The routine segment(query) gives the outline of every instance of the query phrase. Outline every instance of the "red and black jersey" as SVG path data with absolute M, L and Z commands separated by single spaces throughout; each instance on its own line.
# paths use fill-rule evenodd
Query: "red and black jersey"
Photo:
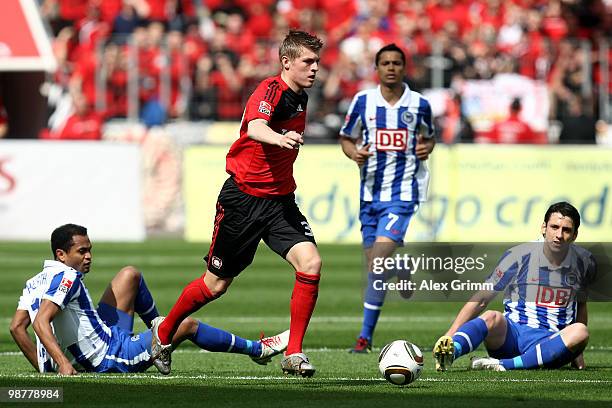
M 264 119 L 274 131 L 282 134 L 293 131 L 303 134 L 305 128 L 306 108 L 308 98 L 305 92 L 298 94 L 289 88 L 279 75 L 263 80 L 247 101 L 240 129 L 240 137 L 232 145 L 227 156 L 226 171 L 233 176 L 240 190 L 248 194 L 265 198 L 271 198 L 290 194 L 295 190 L 296 186 L 293 176 L 293 164 L 297 157 L 299 150 L 286 149 L 273 145 L 261 143 L 252 139 L 247 136 L 248 123 L 255 119 Z

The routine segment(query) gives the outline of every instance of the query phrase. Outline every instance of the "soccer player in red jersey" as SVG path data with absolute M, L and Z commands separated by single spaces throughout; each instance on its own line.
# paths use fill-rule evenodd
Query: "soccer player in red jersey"
M 293 192 L 296 188 L 292 168 L 302 144 L 308 98 L 303 89 L 312 87 L 319 68 L 319 52 L 323 44 L 320 39 L 305 32 L 291 30 L 280 45 L 279 54 L 282 69 L 280 75 L 265 79 L 256 89 L 248 100 L 242 120 L 239 137 L 232 145 L 227 156 L 226 169 L 230 176 L 221 190 L 218 201 L 211 246 L 206 258 L 207 268 L 205 273 L 187 285 L 164 321 L 153 326 L 154 343 L 153 356 L 162 364 L 170 364 L 170 341 L 179 324 L 184 318 L 225 293 L 234 278 L 251 263 L 261 238 L 274 251 L 288 261 L 295 270 L 296 278 L 290 305 L 291 318 L 289 344 L 280 366 L 285 373 L 310 377 L 316 370 L 302 351 L 302 342 L 317 300 L 321 261 L 311 228 L 297 206 Z

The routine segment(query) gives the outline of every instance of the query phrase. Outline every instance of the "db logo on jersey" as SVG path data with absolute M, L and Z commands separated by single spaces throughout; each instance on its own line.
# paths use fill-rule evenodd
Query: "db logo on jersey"
M 376 134 L 376 142 L 377 150 L 392 151 L 401 151 L 406 150 L 408 134 L 406 129 L 377 129 Z
M 66 294 L 70 289 L 73 283 L 74 282 L 66 278 L 62 278 L 62 280 L 59 286 L 58 290 Z
M 264 101 L 261 101 L 259 105 L 259 109 L 258 110 L 259 112 L 269 116 L 271 113 L 272 108 L 270 104 Z
M 539 286 L 537 292 L 536 305 L 550 308 L 554 308 L 567 307 L 571 297 L 571 289 L 567 288 L 555 288 L 543 286 Z

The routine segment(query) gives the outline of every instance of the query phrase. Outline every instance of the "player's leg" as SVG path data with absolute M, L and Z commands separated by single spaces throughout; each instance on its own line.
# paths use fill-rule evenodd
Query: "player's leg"
M 206 259 L 207 263 L 207 272 L 201 277 L 196 279 L 186 286 L 175 304 L 165 319 L 156 319 L 152 326 L 152 330 L 154 342 L 153 353 L 161 362 L 169 367 L 171 348 L 171 340 L 182 321 L 188 316 L 198 310 L 206 304 L 218 298 L 227 290 L 234 278 L 252 262 L 264 229 L 259 219 L 250 215 L 262 205 L 262 199 L 245 194 L 239 190 L 234 181 L 230 178 L 225 183 L 219 196 L 211 245 Z
M 295 281 L 290 303 L 290 336 L 285 358 L 281 363 L 282 370 L 287 373 L 305 376 L 312 376 L 316 370 L 302 352 L 303 339 L 316 304 L 319 287 L 320 274 L 322 262 L 315 242 L 314 235 L 306 219 L 297 207 L 293 195 L 277 202 L 270 209 L 270 213 L 267 224 L 267 230 L 262 237 L 268 246 L 275 252 L 287 260 L 293 267 L 295 271 Z
M 302 353 L 302 347 L 303 339 L 316 304 L 318 293 L 321 267 L 322 263 L 317 247 L 311 242 L 300 242 L 292 247 L 289 251 L 286 256 L 287 261 L 294 267 L 296 278 L 291 299 L 291 312 L 290 335 L 289 344 L 287 350 L 287 355 L 298 353 Z
M 195 319 L 187 317 L 179 326 L 172 340 L 173 349 L 177 348 L 179 344 L 188 339 L 202 349 L 213 352 L 222 352 L 242 354 L 250 356 L 257 363 L 263 365 L 267 364 L 273 356 L 280 354 L 286 349 L 288 341 L 289 334 L 288 330 L 277 335 L 266 338 L 263 338 L 258 341 L 245 339 L 234 334 L 205 324 Z
M 311 377 L 316 370 L 302 350 L 303 340 L 318 297 L 321 263 L 321 258 L 315 245 L 310 242 L 302 242 L 293 246 L 286 256 L 287 261 L 294 267 L 296 277 L 290 303 L 290 336 L 286 356 L 281 363 L 281 368 L 286 374 L 300 375 L 304 377 Z
M 152 296 L 147 286 L 142 273 L 136 268 L 132 266 L 126 266 L 120 270 L 109 284 L 101 298 L 98 304 L 98 312 L 101 318 L 110 326 L 118 325 L 124 329 L 131 332 L 133 328 L 133 314 L 137 313 L 149 328 L 151 325 L 151 321 L 159 315 Z
M 367 353 L 371 352 L 373 334 L 379 318 L 386 294 L 386 290 L 381 290 L 378 281 L 386 282 L 392 272 L 386 271 L 382 273 L 375 273 L 372 267 L 373 259 L 378 258 L 379 259 L 391 257 L 397 247 L 397 243 L 388 237 L 382 236 L 377 236 L 373 245 L 369 248 L 365 248 L 367 266 L 369 270 L 367 284 L 364 295 L 363 314 L 362 327 L 356 345 L 350 352 L 355 353 Z
M 443 336 L 438 340 L 434 346 L 433 352 L 436 363 L 436 370 L 441 371 L 446 371 L 456 359 L 477 349 L 480 344 L 484 342 L 488 350 L 496 350 L 505 349 L 503 346 L 510 347 L 510 340 L 507 340 L 508 328 L 506 318 L 501 312 L 495 311 L 486 311 L 482 315 L 467 322 L 460 326 L 452 336 Z
M 568 326 L 559 332 L 551 336 L 546 336 L 543 341 L 538 342 L 530 347 L 523 353 L 517 357 L 504 359 L 499 359 L 499 365 L 506 370 L 519 369 L 550 368 L 559 368 L 569 363 L 584 351 L 589 339 L 589 332 L 587 326 L 581 323 L 575 323 Z M 484 367 L 490 369 L 496 369 L 493 367 Z
M 253 208 L 261 204 L 261 199 L 246 194 L 240 191 L 232 179 L 228 179 L 221 190 L 217 204 L 212 240 L 208 255 L 206 256 L 207 270 L 204 274 L 187 285 L 168 315 L 160 325 L 158 331 L 153 332 L 155 338 L 158 334 L 162 344 L 168 345 L 181 322 L 188 316 L 198 310 L 206 304 L 221 296 L 227 290 L 233 279 L 252 262 L 259 241 L 263 230 L 256 217 L 247 216 Z
M 360 220 L 362 224 L 362 235 L 368 268 L 368 279 L 364 297 L 364 303 L 362 328 L 355 347 L 350 351 L 356 353 L 368 353 L 371 349 L 373 334 L 379 318 L 386 294 L 386 290 L 382 290 L 375 283 L 382 280 L 384 282 L 392 276 L 398 276 L 398 279 L 409 279 L 409 271 L 399 271 L 395 269 L 376 273 L 373 267 L 373 260 L 389 258 L 403 242 L 410 220 L 419 206 L 415 203 L 407 203 L 401 206 L 395 205 L 375 204 L 362 202 L 360 212 Z

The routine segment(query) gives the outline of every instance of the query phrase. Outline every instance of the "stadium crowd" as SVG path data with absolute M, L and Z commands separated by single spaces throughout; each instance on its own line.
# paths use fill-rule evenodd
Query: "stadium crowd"
M 595 141 L 595 120 L 598 116 L 598 98 L 600 43 L 610 35 L 612 3 L 599 0 L 582 1 L 570 0 L 344 0 L 39 0 L 42 14 L 50 24 L 54 33 L 53 46 L 59 66 L 47 90 L 54 115 L 42 137 L 67 139 L 82 138 L 97 139 L 101 137 L 100 123 L 111 118 L 131 116 L 129 98 L 138 99 L 138 116 L 145 125 L 154 126 L 174 118 L 194 120 L 239 120 L 247 97 L 262 79 L 278 71 L 277 43 L 291 27 L 315 33 L 326 41 L 322 56 L 321 81 L 309 92 L 310 136 L 336 135 L 352 97 L 359 90 L 376 84 L 374 71 L 369 61 L 383 44 L 394 42 L 408 54 L 407 81 L 416 92 L 437 86 L 456 90 L 455 97 L 448 99 L 443 115 L 437 118 L 440 139 L 448 143 L 474 140 L 474 133 L 461 104 L 461 82 L 471 79 L 490 79 L 501 73 L 515 73 L 547 83 L 550 101 L 549 119 L 579 130 L 566 140 L 579 138 L 588 143 Z M 71 109 L 70 103 L 85 104 L 90 108 Z M 436 68 L 443 74 L 438 79 L 431 76 Z M 526 142 L 543 141 L 540 134 Z

